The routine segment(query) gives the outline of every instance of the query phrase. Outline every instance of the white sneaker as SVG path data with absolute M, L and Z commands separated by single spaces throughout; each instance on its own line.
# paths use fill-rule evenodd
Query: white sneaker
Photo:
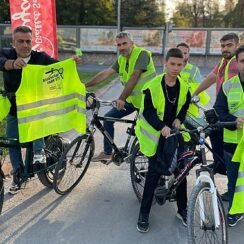
M 37 163 L 44 164 L 46 163 L 46 156 L 44 150 L 40 150 L 42 151 L 35 152 L 34 155 L 33 160 L 33 164 L 39 164 Z
M 20 191 L 20 187 L 13 181 L 8 191 L 8 193 L 13 195 L 18 193 Z

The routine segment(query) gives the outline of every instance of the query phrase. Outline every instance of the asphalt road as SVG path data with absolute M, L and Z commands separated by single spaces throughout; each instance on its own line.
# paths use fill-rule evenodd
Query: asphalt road
M 47 189 L 40 184 L 38 180 L 30 181 L 22 191 L 17 195 L 12 197 L 5 193 L 5 198 L 3 212 L 0 218 L 0 243 L 34 244 L 48 243 L 52 244 L 59 243 L 102 244 L 143 244 L 152 243 L 157 244 L 162 243 L 166 244 L 187 243 L 186 233 L 186 229 L 176 217 L 176 207 L 175 203 L 167 203 L 163 206 L 153 205 L 150 217 L 150 232 L 146 234 L 139 233 L 136 229 L 136 223 L 140 206 L 133 192 L 130 181 L 129 170 L 129 166 L 124 164 L 119 167 L 112 164 L 107 166 L 100 163 L 91 163 L 91 164 L 85 176 L 78 186 L 69 194 L 65 196 L 59 196 L 52 190 Z M 242 232 L 244 229 L 244 221 L 233 228 L 229 228 L 229 239 L 231 244 L 239 244 L 243 243 Z M 107 99 L 116 99 L 120 90 L 119 84 L 115 84 L 106 90 L 106 92 L 100 98 Z M 124 141 L 125 126 L 116 124 L 116 142 L 122 145 Z M 226 178 L 222 176 L 217 175 L 216 180 L 220 192 L 226 191 Z M 102 147 L 102 137 L 100 133 L 96 133 L 96 152 L 100 151 Z M 188 178 L 188 191 L 190 192 L 194 182 L 194 172 L 192 172 Z M 6 189 L 12 180 L 8 179 L 5 183 Z M 214 92 L 212 88 L 212 96 L 214 99 Z

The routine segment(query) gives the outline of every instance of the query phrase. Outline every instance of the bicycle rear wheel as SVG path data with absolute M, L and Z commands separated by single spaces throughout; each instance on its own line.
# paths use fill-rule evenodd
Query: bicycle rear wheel
M 56 166 L 54 175 L 54 179 L 53 186 L 55 191 L 59 194 L 63 195 L 71 191 L 81 180 L 85 174 L 87 170 L 94 152 L 94 146 L 95 148 L 93 137 L 92 135 L 83 135 L 74 139 L 66 149 L 62 155 L 59 161 Z
M 219 195 L 217 197 L 220 222 L 219 228 L 215 227 L 214 213 L 213 211 L 212 196 L 210 190 L 210 186 L 208 182 L 204 182 L 199 184 L 194 187 L 189 201 L 187 220 L 188 238 L 188 242 L 192 244 L 204 243 L 208 244 L 213 243 L 219 243 L 223 244 L 228 243 L 227 223 L 225 213 L 222 202 Z M 204 216 L 205 221 L 204 219 L 200 216 Z
M 133 189 L 136 196 L 139 201 L 141 202 L 143 194 L 146 176 L 148 169 L 148 158 L 145 156 L 140 152 L 139 143 L 136 143 L 132 152 L 132 155 L 130 159 L 131 160 L 130 165 L 130 176 Z

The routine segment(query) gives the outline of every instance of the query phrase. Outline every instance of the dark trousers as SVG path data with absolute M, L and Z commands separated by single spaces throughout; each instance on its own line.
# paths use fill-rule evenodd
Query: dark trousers
M 136 110 L 132 104 L 126 102 L 125 105 L 125 110 L 118 110 L 118 109 L 113 107 L 113 108 L 103 116 L 107 117 L 118 118 L 122 118 L 132 113 Z M 106 121 L 104 121 L 104 127 L 107 132 L 108 132 L 112 139 L 114 139 L 114 122 Z M 112 154 L 112 149 L 111 145 L 107 139 L 105 137 L 104 139 L 104 152 L 107 154 Z
M 211 143 L 213 151 L 213 157 L 215 165 L 215 172 L 221 173 L 225 173 L 226 171 L 226 167 L 224 158 L 223 139 L 223 130 L 224 129 L 220 128 L 219 129 L 211 131 L 210 138 Z
M 228 190 L 229 208 L 228 208 L 230 211 L 230 207 L 231 208 L 234 196 L 236 183 L 238 176 L 238 174 L 240 163 L 233 162 L 231 161 L 233 156 L 233 154 L 226 151 L 224 151 L 224 155 L 226 164 L 227 171 L 228 183 Z
M 156 164 L 158 163 L 156 155 L 152 157 L 149 157 L 149 166 L 146 178 L 145 186 L 143 194 L 143 196 L 140 209 L 140 213 L 145 216 L 149 216 L 150 211 L 154 194 L 155 188 L 157 187 L 159 179 L 162 173 L 158 172 Z M 186 177 L 182 182 L 177 189 L 176 194 L 176 199 L 177 203 L 178 211 L 187 209 L 187 182 Z

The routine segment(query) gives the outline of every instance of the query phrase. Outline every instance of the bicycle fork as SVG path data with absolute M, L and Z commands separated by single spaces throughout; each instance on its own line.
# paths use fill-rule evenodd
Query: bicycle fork
M 214 217 L 215 227 L 217 230 L 220 226 L 220 218 L 218 204 L 217 194 L 217 190 L 215 185 L 213 181 L 210 176 L 205 174 L 202 174 L 198 176 L 196 183 L 196 185 L 202 182 L 206 182 L 210 184 L 210 190 L 212 202 L 213 209 L 214 213 Z M 203 197 L 203 196 L 201 193 L 199 200 L 199 209 L 201 221 L 201 226 L 204 226 L 204 223 L 206 223 L 206 218 L 205 213 L 210 210 L 209 209 L 205 209 Z

